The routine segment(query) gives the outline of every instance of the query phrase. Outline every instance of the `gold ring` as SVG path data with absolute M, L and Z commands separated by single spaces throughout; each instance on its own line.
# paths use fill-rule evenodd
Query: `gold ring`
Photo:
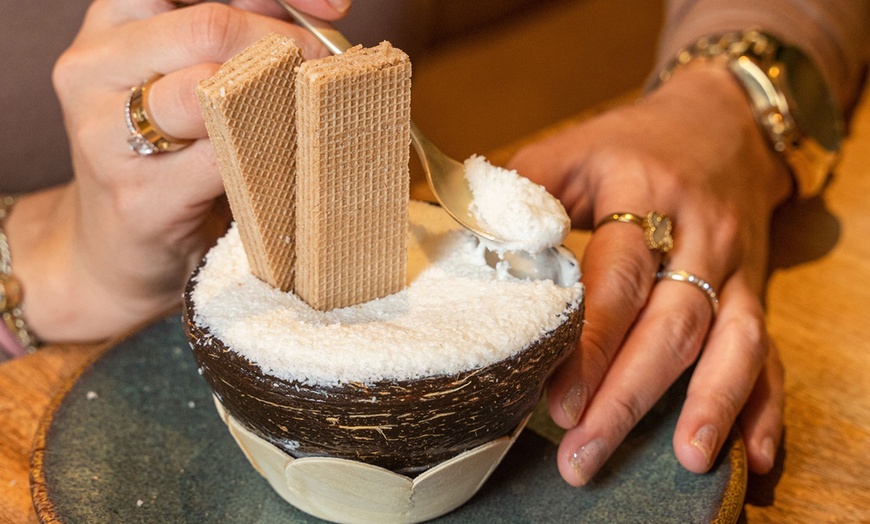
M 176 151 L 189 146 L 194 140 L 176 138 L 164 132 L 152 122 L 149 117 L 148 99 L 147 95 L 151 84 L 163 75 L 157 75 L 130 90 L 125 103 L 125 120 L 130 135 L 126 142 L 131 150 L 141 155 L 146 156 L 158 153 Z
M 594 230 L 610 222 L 620 222 L 636 224 L 643 229 L 647 247 L 651 250 L 664 254 L 668 252 L 673 248 L 674 242 L 672 235 L 672 223 L 669 217 L 654 211 L 650 211 L 643 217 L 633 213 L 623 212 L 613 213 L 606 216 L 595 225 Z
M 718 313 L 719 305 L 718 295 L 710 284 L 696 275 L 684 270 L 662 270 L 657 273 L 656 280 L 671 280 L 679 282 L 685 282 L 693 285 L 697 288 L 704 292 L 712 308 L 714 317 Z

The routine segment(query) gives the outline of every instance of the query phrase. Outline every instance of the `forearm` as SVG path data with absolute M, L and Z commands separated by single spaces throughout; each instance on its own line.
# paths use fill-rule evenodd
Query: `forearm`
M 847 108 L 854 100 L 865 63 L 868 40 L 870 36 L 870 0 L 850 0 L 846 2 L 833 2 L 827 0 L 671 0 L 667 4 L 666 22 L 658 50 L 655 72 L 661 71 L 680 49 L 693 43 L 702 37 L 729 31 L 758 28 L 804 50 L 820 70 L 843 108 Z

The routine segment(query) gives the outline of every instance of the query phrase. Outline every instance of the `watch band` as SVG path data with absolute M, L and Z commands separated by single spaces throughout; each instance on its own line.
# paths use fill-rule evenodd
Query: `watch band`
M 700 39 L 694 45 L 680 51 L 659 75 L 655 85 L 668 80 L 675 69 L 698 59 L 721 60 L 742 86 L 749 100 L 755 119 L 773 149 L 783 157 L 791 171 L 797 195 L 804 198 L 815 196 L 825 185 L 839 157 L 843 126 L 840 112 L 828 87 L 821 75 L 806 55 L 797 48 L 784 44 L 772 36 L 754 31 L 730 32 Z

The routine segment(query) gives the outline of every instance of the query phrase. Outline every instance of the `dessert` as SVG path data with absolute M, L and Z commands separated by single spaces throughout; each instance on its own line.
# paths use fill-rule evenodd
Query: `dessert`
M 482 156 L 474 155 L 465 161 L 465 174 L 473 197 L 470 207 L 472 215 L 505 242 L 499 244 L 487 243 L 486 239 L 481 240 L 493 251 L 523 251 L 534 255 L 552 247 L 559 246 L 569 233 L 571 225 L 563 205 L 542 187 L 521 176 L 515 171 L 493 166 Z
M 538 402 L 546 376 L 575 345 L 582 315 L 582 287 L 578 284 L 563 288 L 549 281 L 520 281 L 507 276 L 503 281 L 482 259 L 476 238 L 458 227 L 438 206 L 412 201 L 409 232 L 409 284 L 403 291 L 360 305 L 324 312 L 315 311 L 294 294 L 280 292 L 250 275 L 236 227 L 220 241 L 192 280 L 186 297 L 188 325 L 202 373 L 226 409 L 243 424 L 294 456 L 326 455 L 357 460 L 405 473 L 414 473 L 513 430 Z
M 185 328 L 201 373 L 213 391 L 218 410 L 249 460 L 287 501 L 318 517 L 347 522 L 416 522 L 443 514 L 470 498 L 496 466 L 540 399 L 547 376 L 577 344 L 583 319 L 583 290 L 573 257 L 556 253 L 576 277 L 557 283 L 552 280 L 521 280 L 488 264 L 485 247 L 436 205 L 407 200 L 410 66 L 404 54 L 385 43 L 372 49 L 353 48 L 345 54 L 295 65 L 289 78 L 296 133 L 284 135 L 278 149 L 295 151 L 292 170 L 279 178 L 294 196 L 292 233 L 287 233 L 285 244 L 292 244 L 293 274 L 289 291 L 258 272 L 244 221 L 253 219 L 243 211 L 190 278 L 184 297 Z M 284 51 L 275 53 L 265 48 L 241 55 L 224 66 L 227 70 L 240 69 L 251 79 L 240 92 L 257 94 L 285 73 L 295 54 L 286 50 L 292 43 L 279 38 L 271 43 Z M 229 85 L 245 75 L 223 72 L 199 90 L 203 110 L 219 116 Z M 230 119 L 211 118 L 208 131 L 217 148 L 257 150 L 257 144 L 232 142 L 242 132 L 225 128 Z M 235 162 L 220 162 L 224 180 L 241 178 Z M 249 125 L 287 125 L 278 118 L 265 118 Z M 242 203 L 259 198 L 242 190 Z M 249 136 L 275 136 L 267 129 Z M 237 152 L 223 151 L 225 158 L 241 157 Z

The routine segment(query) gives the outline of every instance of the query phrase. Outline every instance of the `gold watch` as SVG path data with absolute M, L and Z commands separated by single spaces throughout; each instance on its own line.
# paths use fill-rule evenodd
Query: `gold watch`
M 675 58 L 660 74 L 656 84 L 666 81 L 676 68 L 697 59 L 722 60 L 746 92 L 755 118 L 774 150 L 781 154 L 791 170 L 797 195 L 804 198 L 812 197 L 821 191 L 838 159 L 843 135 L 843 127 L 841 113 L 829 88 L 814 64 L 800 49 L 783 43 L 774 37 L 757 31 L 727 33 L 701 39 L 692 46 L 679 52 Z

